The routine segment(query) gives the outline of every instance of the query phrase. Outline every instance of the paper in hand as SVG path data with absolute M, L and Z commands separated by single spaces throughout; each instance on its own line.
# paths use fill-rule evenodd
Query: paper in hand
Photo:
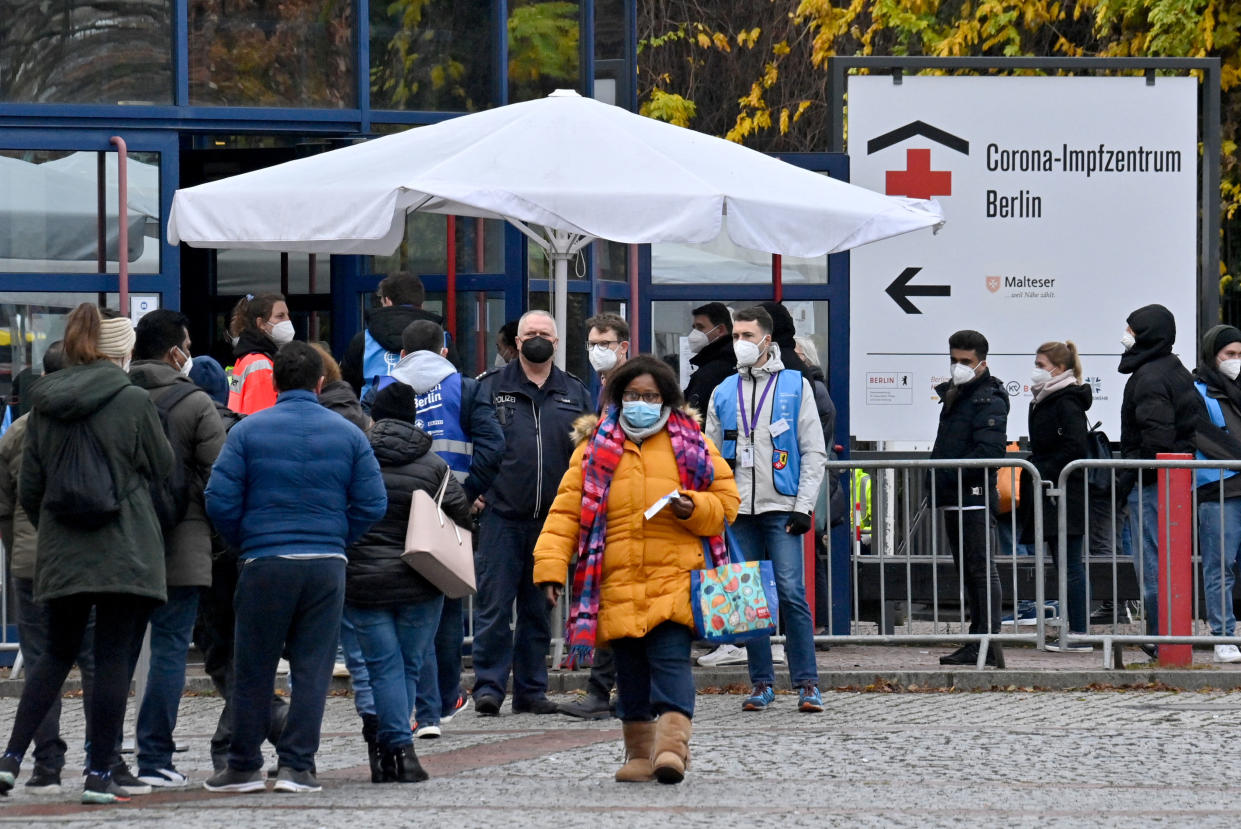
M 679 490 L 674 490 L 659 499 L 650 507 L 644 513 L 645 519 L 649 521 L 665 507 L 673 499 L 679 496 Z

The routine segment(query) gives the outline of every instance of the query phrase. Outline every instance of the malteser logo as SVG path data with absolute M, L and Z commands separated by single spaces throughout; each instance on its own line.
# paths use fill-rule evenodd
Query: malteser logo
M 1002 277 L 998 276 L 986 276 L 986 286 L 989 291 L 993 293 L 997 292 L 1000 288 L 1002 283 Z
M 906 169 L 886 171 L 885 194 L 927 199 L 937 196 L 948 196 L 952 194 L 952 172 L 947 170 L 933 170 L 931 164 L 931 150 L 927 148 L 907 148 L 906 153 Z M 919 136 L 965 155 L 969 155 L 969 141 L 920 121 L 914 121 L 870 140 L 867 144 L 867 155 L 872 154 L 913 137 Z

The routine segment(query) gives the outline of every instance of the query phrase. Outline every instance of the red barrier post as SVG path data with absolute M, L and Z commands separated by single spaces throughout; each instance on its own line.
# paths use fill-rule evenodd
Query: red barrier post
M 1158 609 L 1160 635 L 1192 635 L 1193 572 L 1192 567 L 1192 537 L 1195 520 L 1192 507 L 1193 470 L 1185 468 L 1162 468 L 1158 470 L 1157 504 L 1158 550 L 1159 559 L 1158 576 L 1159 580 Z M 1160 667 L 1187 667 L 1192 665 L 1192 646 L 1161 644 L 1158 649 Z M 1184 453 L 1158 453 L 1156 460 L 1193 460 L 1193 455 Z

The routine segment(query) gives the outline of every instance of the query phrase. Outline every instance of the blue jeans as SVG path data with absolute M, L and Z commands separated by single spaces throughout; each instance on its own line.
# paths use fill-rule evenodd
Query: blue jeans
M 548 685 L 546 660 L 550 643 L 550 610 L 544 593 L 533 581 L 533 549 L 543 525 L 543 519 L 506 519 L 487 509 L 482 518 L 477 549 L 475 553 L 477 592 L 475 599 L 475 635 L 472 652 L 476 680 L 473 692 L 475 698 L 485 695 L 503 700 L 511 669 L 515 704 L 526 704 L 545 697 Z M 509 628 L 515 600 L 517 619 L 515 629 Z
M 1147 634 L 1157 634 L 1159 630 L 1158 607 L 1158 505 L 1157 484 L 1151 483 L 1140 488 L 1135 485 L 1128 498 L 1128 524 L 1132 546 L 1132 553 L 1135 572 L 1142 590 Z
M 1203 600 L 1206 605 L 1207 617 L 1213 635 L 1234 636 L 1235 622 L 1233 607 L 1233 593 L 1239 548 L 1241 548 L 1241 497 L 1226 498 L 1221 506 L 1218 496 L 1200 500 L 1198 506 L 1199 545 L 1205 589 Z M 1221 518 L 1223 522 L 1222 547 L 1221 542 Z
M 412 743 L 410 719 L 414 709 L 419 675 L 422 669 L 424 656 L 433 641 L 439 622 L 443 598 L 439 596 L 428 601 L 374 608 L 346 605 L 344 613 L 356 631 L 370 678 L 379 725 L 378 742 L 388 750 L 397 750 Z
M 787 658 L 791 681 L 794 686 L 817 684 L 818 676 L 813 637 L 813 626 L 805 591 L 803 537 L 789 534 L 785 529 L 790 512 L 768 512 L 756 515 L 738 515 L 733 526 L 733 532 L 747 560 L 754 561 L 768 559 L 772 561 L 779 602 L 779 613 L 785 629 Z M 752 684 L 774 684 L 774 675 L 770 640 L 765 636 L 746 642 L 750 677 Z
M 457 699 L 461 694 L 460 680 L 462 663 L 462 645 L 464 638 L 464 603 L 462 599 L 444 598 L 437 632 L 424 658 L 418 685 L 416 709 L 416 718 L 419 725 L 438 724 L 443 716 L 453 713 Z
M 1086 587 L 1086 576 L 1084 558 L 1084 535 L 1068 535 L 1066 549 L 1067 561 L 1062 563 L 1066 570 L 1067 594 L 1067 610 L 1069 622 L 1069 632 L 1074 633 L 1086 633 L 1088 621 Z
M 175 749 L 173 734 L 176 724 L 179 705 L 185 684 L 186 660 L 197 615 L 201 587 L 169 586 L 167 590 L 167 602 L 154 610 L 150 618 L 150 663 L 145 691 L 137 714 L 136 733 L 137 762 L 140 773 L 172 768 L 172 756 Z
M 692 630 L 682 625 L 667 620 L 640 638 L 625 638 L 613 640 L 609 643 L 616 665 L 617 715 L 622 721 L 647 722 L 668 711 L 677 711 L 692 719 L 696 694 L 692 670 L 691 654 Z
M 319 744 L 322 718 L 334 663 L 343 605 L 345 558 L 284 559 L 276 556 L 246 560 L 241 568 L 235 596 L 235 632 L 234 675 L 231 706 L 233 718 L 228 764 L 234 770 L 251 771 L 262 768 L 261 745 L 268 734 L 277 663 L 286 649 L 290 666 L 290 701 L 286 724 L 276 747 L 280 765 L 298 771 L 311 769 Z
M 340 637 L 340 645 L 343 652 L 346 666 L 350 674 L 351 685 L 353 690 L 355 709 L 359 717 L 376 713 L 375 703 L 366 662 L 353 624 L 347 614 L 342 614 Z

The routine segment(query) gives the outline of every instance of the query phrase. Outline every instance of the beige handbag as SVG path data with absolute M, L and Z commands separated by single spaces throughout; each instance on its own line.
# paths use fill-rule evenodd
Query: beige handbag
M 401 557 L 407 564 L 450 598 L 460 598 L 476 593 L 472 539 L 470 531 L 461 528 L 442 511 L 442 504 L 452 472 L 450 468 L 447 472 L 435 499 L 422 490 L 415 490 L 412 498 L 404 551 Z

